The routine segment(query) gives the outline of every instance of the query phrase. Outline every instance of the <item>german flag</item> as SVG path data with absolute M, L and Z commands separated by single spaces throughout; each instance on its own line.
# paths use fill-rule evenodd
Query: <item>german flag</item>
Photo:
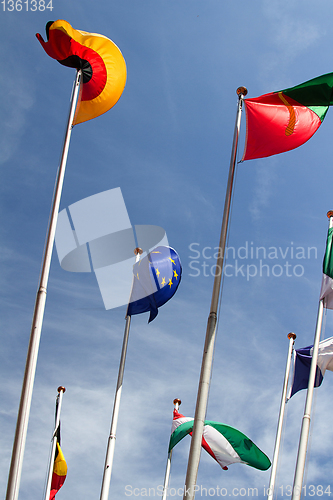
M 60 447 L 59 442 L 57 442 L 57 445 L 55 457 L 51 484 L 50 495 L 50 499 L 48 500 L 53 500 L 56 494 L 60 489 L 64 483 L 67 473 L 67 465 L 62 451 Z
M 125 61 L 119 48 L 108 38 L 101 35 L 73 29 L 69 23 L 63 20 L 47 22 L 46 28 L 47 42 L 45 42 L 40 34 L 35 34 L 47 54 L 63 65 L 82 70 L 82 83 L 80 87 L 80 93 L 73 125 L 92 119 L 106 112 L 114 106 L 119 99 L 125 87 L 127 73 Z

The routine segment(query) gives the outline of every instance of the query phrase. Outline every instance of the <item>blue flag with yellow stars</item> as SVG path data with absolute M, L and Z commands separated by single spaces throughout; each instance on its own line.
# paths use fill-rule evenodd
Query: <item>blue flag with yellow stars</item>
M 149 323 L 158 315 L 158 308 L 165 304 L 175 293 L 179 285 L 181 278 L 182 268 L 179 257 L 176 251 L 170 247 L 164 246 L 159 246 L 153 250 L 145 257 L 134 265 L 133 270 L 134 275 L 131 296 L 126 315 L 130 316 L 146 312 L 150 312 Z

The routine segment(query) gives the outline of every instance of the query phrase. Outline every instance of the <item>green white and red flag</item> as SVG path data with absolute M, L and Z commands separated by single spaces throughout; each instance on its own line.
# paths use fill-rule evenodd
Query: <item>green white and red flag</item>
M 328 309 L 333 309 L 333 227 L 328 229 L 328 231 L 325 254 L 323 262 L 323 272 L 322 285 L 320 295 L 320 299 L 324 299 L 324 307 Z
M 243 463 L 261 470 L 266 470 L 270 467 L 271 463 L 268 457 L 245 435 L 233 427 L 217 422 L 207 420 L 205 422 L 202 440 L 202 446 L 219 464 L 223 470 L 228 470 L 228 465 L 235 463 Z M 185 417 L 175 409 L 172 426 L 169 447 L 169 453 L 174 446 L 188 434 L 192 435 L 194 419 Z
M 292 87 L 279 91 L 266 94 L 256 98 L 244 99 L 246 114 L 246 141 L 242 161 L 270 156 L 294 149 L 307 142 L 318 129 L 325 117 L 329 106 L 333 104 L 333 73 L 329 73 Z

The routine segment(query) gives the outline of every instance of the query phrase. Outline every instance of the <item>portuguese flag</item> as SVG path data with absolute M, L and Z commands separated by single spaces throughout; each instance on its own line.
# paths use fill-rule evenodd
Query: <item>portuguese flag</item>
M 222 469 L 227 470 L 229 465 L 233 463 L 243 463 L 261 470 L 266 470 L 270 467 L 271 463 L 268 457 L 245 435 L 236 429 L 224 424 L 207 420 L 205 422 L 202 440 L 202 447 L 218 462 Z M 192 435 L 194 418 L 185 417 L 175 409 L 169 445 L 169 453 L 174 446 L 188 434 Z
M 246 129 L 246 143 L 242 161 L 270 156 L 294 149 L 308 141 L 320 126 L 327 112 L 329 106 L 333 104 L 332 90 L 333 86 L 333 73 L 328 73 L 291 88 L 276 92 L 269 93 L 256 98 L 244 99 L 245 104 L 247 125 Z

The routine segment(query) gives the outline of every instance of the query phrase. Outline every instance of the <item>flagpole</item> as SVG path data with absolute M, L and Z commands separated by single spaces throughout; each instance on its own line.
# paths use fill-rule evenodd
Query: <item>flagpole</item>
M 81 74 L 81 70 L 78 70 L 76 76 L 71 99 L 70 108 L 60 164 L 58 169 L 47 234 L 41 271 L 39 285 L 36 297 L 25 370 L 14 440 L 12 455 L 7 488 L 6 500 L 17 500 L 19 492 L 21 474 L 32 396 L 42 325 L 45 306 L 49 273 L 60 202 L 63 183 L 72 127 L 80 85 Z
M 316 327 L 314 339 L 312 359 L 311 363 L 307 393 L 303 418 L 302 423 L 295 471 L 293 488 L 291 500 L 299 500 L 301 496 L 302 487 L 305 465 L 309 433 L 311 417 L 311 411 L 316 372 L 320 339 L 322 325 L 324 304 L 324 298 L 319 301 Z M 329 228 L 333 227 L 333 211 L 328 211 L 327 216 L 329 219 Z
M 271 471 L 267 500 L 273 500 L 275 484 L 279 454 L 282 432 L 287 392 L 290 370 L 293 349 L 296 337 L 296 335 L 292 332 L 288 334 L 289 344 L 287 360 L 284 380 L 282 394 L 281 399 L 279 416 L 276 437 L 273 457 Z
M 162 500 L 166 500 L 167 498 L 167 492 L 169 483 L 171 468 L 172 450 L 168 452 L 168 455 L 166 467 L 164 482 Z M 173 404 L 175 405 L 175 409 L 178 411 L 181 400 L 177 398 L 178 399 L 174 399 Z
M 50 460 L 49 467 L 47 483 L 45 496 L 45 500 L 49 500 L 50 496 L 51 486 L 53 473 L 55 454 L 56 450 L 56 446 L 58 439 L 57 433 L 60 423 L 60 417 L 62 401 L 63 393 L 67 390 L 61 385 L 58 389 L 58 394 L 56 400 L 56 410 L 55 427 L 52 439 L 52 444 Z
M 101 489 L 100 500 L 107 500 L 109 495 L 110 484 L 113 461 L 115 445 L 117 424 L 118 420 L 119 411 L 125 365 L 128 342 L 131 320 L 131 316 L 127 315 L 126 319 L 124 335 L 121 355 L 119 367 L 118 376 L 113 409 L 110 432 L 108 440 L 102 483 Z M 139 262 L 140 256 L 143 252 L 141 248 L 136 248 L 134 252 L 136 256 L 136 262 Z
M 247 94 L 247 90 L 244 86 L 237 89 L 238 100 L 238 104 L 229 171 L 221 231 L 218 256 L 216 265 L 210 312 L 208 319 L 201 369 L 194 421 L 193 432 L 190 449 L 185 484 L 183 500 L 193 500 L 195 497 L 195 487 L 200 459 L 202 438 L 203 431 L 206 414 L 211 373 L 217 322 L 217 314 L 221 285 L 224 261 L 224 257 L 233 187 L 238 145 L 243 99 Z

